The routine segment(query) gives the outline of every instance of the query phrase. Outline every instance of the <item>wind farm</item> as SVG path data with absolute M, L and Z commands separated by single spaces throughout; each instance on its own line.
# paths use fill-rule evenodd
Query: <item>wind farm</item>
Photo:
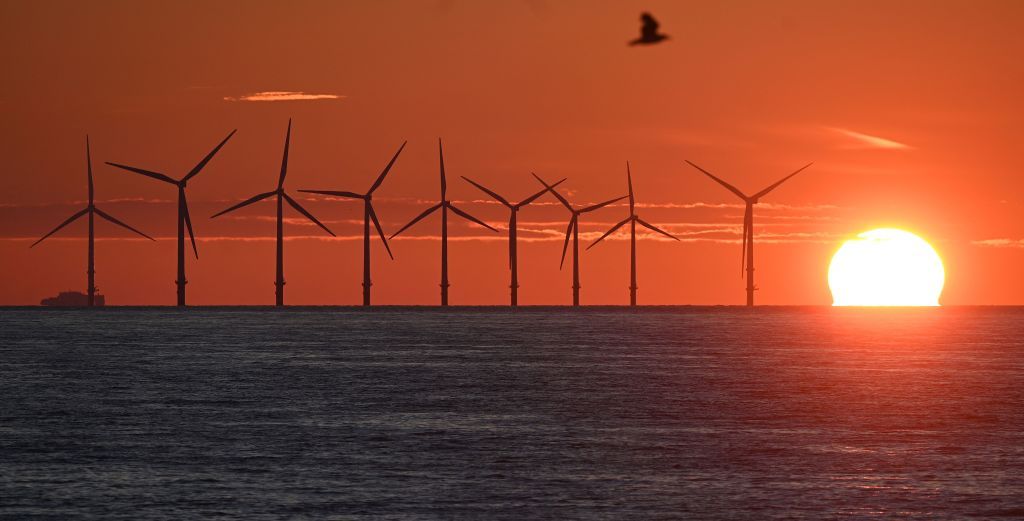
M 586 251 L 601 243 L 628 224 L 630 249 L 629 264 L 629 306 L 636 306 L 638 298 L 637 225 L 659 236 L 679 242 L 679 237 L 643 219 L 638 215 L 630 163 L 626 161 L 627 195 L 585 205 L 574 205 L 558 189 L 568 178 L 550 184 L 535 173 L 530 173 L 543 187 L 516 203 L 468 176 L 460 176 L 469 184 L 508 210 L 508 226 L 507 265 L 510 273 L 509 288 L 509 307 L 519 306 L 519 211 L 549 193 L 570 215 L 563 237 L 559 270 L 563 268 L 572 242 L 571 306 L 581 306 L 580 249 L 580 222 L 582 216 L 628 199 L 628 217 L 615 223 L 593 240 Z M 498 232 L 492 225 L 460 208 L 449 198 L 443 146 L 438 139 L 439 200 L 387 237 L 373 204 L 374 193 L 381 187 L 408 143 L 404 141 L 365 192 L 301 189 L 300 193 L 363 201 L 362 238 L 362 306 L 371 306 L 371 223 L 390 260 L 395 260 L 388 240 L 393 240 L 433 213 L 440 210 L 440 306 L 449 305 L 448 211 L 491 232 Z M 288 119 L 276 189 L 259 193 L 213 214 L 210 218 L 218 218 L 272 197 L 276 200 L 275 306 L 285 306 L 284 235 L 284 207 L 286 203 L 307 220 L 334 238 L 337 234 L 285 190 L 292 136 L 292 120 Z M 177 186 L 178 228 L 177 241 L 178 253 L 177 306 L 185 306 L 185 284 L 184 233 L 188 232 L 194 254 L 199 259 L 185 190 L 189 180 L 196 176 L 237 131 L 233 130 L 191 170 L 178 180 L 158 172 L 107 161 L 110 166 Z M 744 212 L 742 231 L 742 270 L 746 275 L 746 306 L 754 306 L 754 256 L 753 207 L 763 197 L 812 164 L 808 164 L 753 195 L 748 195 L 690 161 L 685 161 L 743 200 Z M 33 247 L 82 216 L 89 215 L 88 272 L 87 290 L 89 306 L 93 303 L 96 290 L 94 279 L 94 243 L 93 218 L 94 214 L 144 237 L 155 240 L 98 209 L 94 204 L 91 158 L 87 137 L 87 152 L 89 195 L 88 205 L 31 245 Z

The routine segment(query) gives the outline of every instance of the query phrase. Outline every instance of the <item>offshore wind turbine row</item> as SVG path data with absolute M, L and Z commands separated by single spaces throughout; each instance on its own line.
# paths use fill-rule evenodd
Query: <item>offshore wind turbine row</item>
M 551 183 L 532 173 L 542 188 L 515 204 L 482 184 L 462 175 L 465 181 L 509 209 L 508 240 L 510 280 L 510 306 L 518 306 L 517 213 L 526 206 L 549 193 L 570 213 L 559 268 L 563 268 L 570 240 L 572 244 L 572 306 L 580 306 L 579 223 L 581 216 L 628 198 L 629 215 L 609 229 L 585 249 L 590 249 L 627 224 L 630 224 L 630 306 L 637 306 L 636 225 L 678 241 L 677 237 L 637 216 L 630 164 L 626 162 L 628 194 L 595 204 L 581 207 L 573 205 L 557 189 L 567 178 Z M 440 306 L 448 306 L 448 211 L 495 233 L 499 230 L 456 206 L 448 198 L 443 146 L 439 138 L 438 143 L 440 183 L 440 197 L 438 203 L 426 209 L 390 236 L 386 236 L 372 203 L 373 194 L 381 186 L 407 144 L 403 143 L 366 192 L 330 190 L 299 190 L 299 192 L 360 200 L 364 201 L 363 236 L 363 306 L 371 306 L 371 222 L 390 259 L 395 259 L 388 242 L 436 211 L 441 211 L 441 245 Z M 180 180 L 159 172 L 106 161 L 106 165 L 177 186 L 177 306 L 186 306 L 185 231 L 187 230 L 194 255 L 198 261 L 198 253 L 186 196 L 187 182 L 197 176 L 238 130 L 233 130 Z M 287 175 L 292 124 L 289 118 L 277 185 L 274 190 L 258 194 L 210 216 L 215 218 L 272 197 L 276 197 L 276 255 L 275 306 L 284 306 L 285 299 L 283 211 L 285 203 L 331 236 L 337 235 L 285 191 L 284 185 Z M 809 163 L 755 194 L 749 195 L 687 159 L 687 163 L 742 199 L 745 204 L 742 247 L 741 271 L 746 273 L 746 306 L 754 306 L 754 261 L 753 207 L 763 197 L 814 163 Z M 88 205 L 64 221 L 30 246 L 34 247 L 79 218 L 88 215 L 87 306 L 96 305 L 94 215 L 148 239 L 156 240 L 95 207 L 92 165 L 89 139 L 86 135 Z

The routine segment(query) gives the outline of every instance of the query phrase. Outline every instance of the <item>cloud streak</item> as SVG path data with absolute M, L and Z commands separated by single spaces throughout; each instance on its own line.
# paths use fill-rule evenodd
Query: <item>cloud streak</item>
M 892 140 L 880 137 L 862 133 L 843 128 L 833 127 L 825 127 L 831 131 L 837 133 L 852 139 L 856 143 L 845 146 L 845 148 L 866 149 L 903 150 L 908 150 L 914 148 L 906 144 Z
M 793 233 L 757 233 L 757 243 L 779 244 L 804 243 L 834 243 L 837 239 L 838 235 L 822 232 L 797 232 Z M 676 233 L 680 243 L 702 243 L 741 244 L 741 239 L 741 230 L 737 228 Z M 520 229 L 520 242 L 527 243 L 552 242 L 561 243 L 564 239 L 565 229 L 546 229 Z M 276 242 L 276 236 L 270 235 L 230 236 L 222 235 L 218 236 L 195 237 L 198 243 L 235 242 L 244 243 L 257 242 Z M 285 242 L 300 241 L 332 242 L 343 241 L 362 241 L 364 237 L 360 234 L 339 235 L 335 237 L 325 235 L 293 235 L 284 237 Z M 448 236 L 449 242 L 507 242 L 508 238 L 503 234 Z M 440 235 L 429 234 L 394 237 L 389 242 L 441 241 Z M 96 237 L 96 242 L 126 242 L 151 243 L 148 239 L 130 236 L 123 237 Z M 637 240 L 674 243 L 677 241 L 649 232 L 638 232 Z M 581 231 L 579 235 L 582 242 L 589 243 L 602 235 L 604 231 Z M 47 241 L 56 242 L 84 242 L 88 238 L 79 236 L 71 237 L 51 237 Z M 36 241 L 36 237 L 3 237 L 0 241 L 23 242 L 30 243 Z M 606 240 L 623 241 L 628 239 L 628 233 L 618 232 L 610 236 Z M 157 241 L 172 243 L 176 240 L 176 236 L 156 236 Z
M 1005 238 L 1000 238 L 996 239 L 991 239 L 971 241 L 971 244 L 984 247 L 1005 248 L 1024 248 L 1024 239 L 1016 240 Z
M 294 101 L 317 100 L 334 100 L 347 98 L 346 96 L 331 94 L 316 94 L 303 92 L 285 91 L 262 91 L 235 97 L 229 96 L 222 98 L 226 101 L 248 101 L 252 102 L 265 101 Z

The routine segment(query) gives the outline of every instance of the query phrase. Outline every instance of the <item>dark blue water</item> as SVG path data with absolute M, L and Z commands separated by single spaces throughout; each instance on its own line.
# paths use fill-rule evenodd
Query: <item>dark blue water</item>
M 653 308 L 636 312 L 623 309 L 379 309 L 368 312 L 351 309 L 115 309 L 95 310 L 0 309 L 0 517 L 59 519 L 331 518 L 348 519 L 557 519 L 1024 518 L 1024 308 L 959 308 L 884 310 L 813 308 Z

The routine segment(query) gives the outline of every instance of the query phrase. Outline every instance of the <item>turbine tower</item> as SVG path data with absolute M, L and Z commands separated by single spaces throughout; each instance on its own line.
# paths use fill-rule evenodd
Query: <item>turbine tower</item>
M 332 236 L 337 236 L 296 201 L 285 192 L 284 185 L 287 173 L 290 143 L 291 119 L 289 119 L 277 189 L 256 195 L 242 202 L 215 214 L 211 218 L 217 217 L 273 196 L 277 196 L 276 206 L 277 212 L 276 257 L 275 306 L 284 306 L 284 289 L 285 285 L 283 263 L 283 203 L 286 202 L 309 220 L 320 227 Z
M 390 258 L 394 259 L 386 238 L 372 204 L 373 193 L 379 188 L 405 146 L 407 142 L 403 142 L 399 149 L 374 182 L 366 193 L 359 193 L 344 191 L 306 190 L 298 190 L 301 192 L 357 199 L 362 200 L 364 204 L 363 235 L 363 306 L 371 306 L 371 283 L 370 222 L 372 222 Z
M 92 308 L 95 303 L 96 288 L 95 283 L 95 246 L 94 218 L 96 214 L 112 223 L 127 229 L 143 237 L 153 240 L 153 238 L 113 217 L 95 206 L 94 195 L 94 187 L 89 139 L 86 135 L 87 169 L 88 199 L 87 206 L 74 214 L 51 231 L 31 245 L 30 248 L 34 247 L 61 229 L 84 215 L 88 215 L 88 246 L 87 269 L 87 290 L 88 296 L 87 305 Z
M 749 196 L 745 194 L 732 185 L 717 177 L 687 159 L 686 162 L 718 183 L 737 196 L 745 202 L 743 229 L 741 272 L 745 269 L 746 273 L 746 306 L 754 306 L 754 292 L 758 289 L 754 282 L 754 246 L 753 223 L 753 206 L 758 203 L 760 198 L 764 196 L 789 179 L 813 164 L 809 163 L 759 192 Z
M 560 270 L 563 265 L 569 241 L 571 236 L 573 244 L 573 306 L 579 306 L 579 295 L 580 285 L 579 274 L 578 225 L 580 215 L 591 212 L 621 200 L 628 196 L 623 196 L 593 205 L 581 208 L 576 208 L 554 189 L 554 185 L 549 185 L 541 178 L 535 174 L 532 175 L 547 188 L 562 204 L 571 214 L 566 233 L 560 265 Z
M 441 140 L 439 138 L 440 182 L 440 202 L 423 212 L 392 235 L 392 239 L 435 211 L 440 209 L 442 218 L 441 231 L 441 306 L 448 306 L 448 289 L 450 285 L 448 278 L 448 249 L 447 245 L 448 233 L 448 209 L 461 217 L 480 225 L 492 231 L 497 232 L 497 230 L 455 206 L 446 197 L 446 177 Z
M 515 204 L 511 203 L 506 199 L 495 192 L 464 176 L 460 176 L 466 181 L 470 183 L 506 207 L 510 210 L 510 216 L 508 228 L 509 232 L 509 265 L 511 272 L 511 280 L 510 284 L 511 296 L 511 306 L 518 306 L 518 286 L 517 237 L 517 214 L 520 209 L 534 201 L 549 190 L 546 188 Z M 553 184 L 552 187 L 559 185 L 567 179 L 563 179 Z
M 679 239 L 673 235 L 656 227 L 640 218 L 635 211 L 635 199 L 632 184 L 630 166 L 627 160 L 627 174 L 629 209 L 629 216 L 624 220 L 616 224 L 588 247 L 587 250 L 594 247 L 604 239 L 626 224 L 630 223 L 630 306 L 637 306 L 637 298 L 636 241 L 636 228 L 637 224 L 657 233 L 678 241 Z
M 184 232 L 187 228 L 196 259 L 199 259 L 188 209 L 185 190 L 189 180 L 196 176 L 236 132 L 237 129 L 231 131 L 221 142 L 181 179 L 176 180 L 162 173 L 110 162 L 106 164 L 176 186 L 178 195 L 177 226 L 177 306 L 186 306 L 186 296 L 185 255 Z

